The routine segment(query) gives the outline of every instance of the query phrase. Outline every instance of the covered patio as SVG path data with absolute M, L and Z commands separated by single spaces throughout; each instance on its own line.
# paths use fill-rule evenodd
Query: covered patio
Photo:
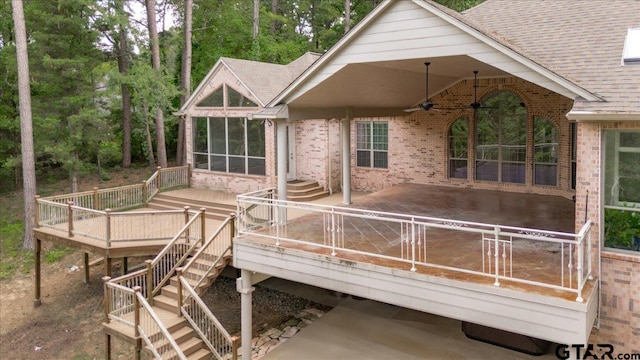
M 580 234 L 574 234 L 574 204 L 572 200 L 560 197 L 463 188 L 457 188 L 408 183 L 399 185 L 360 197 L 349 206 L 337 207 L 309 204 L 298 204 L 275 199 L 274 193 L 264 192 L 238 196 L 240 235 L 251 241 L 325 254 L 348 260 L 377 264 L 384 266 L 459 280 L 498 285 L 503 284 L 527 291 L 581 301 L 581 289 L 590 273 L 588 227 Z

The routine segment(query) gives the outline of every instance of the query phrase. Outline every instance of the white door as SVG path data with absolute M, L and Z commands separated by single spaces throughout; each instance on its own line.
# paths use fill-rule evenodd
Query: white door
M 288 150 L 287 167 L 287 179 L 288 181 L 296 179 L 296 159 L 295 155 L 296 141 L 295 137 L 296 133 L 296 128 L 294 123 L 287 125 L 287 146 Z

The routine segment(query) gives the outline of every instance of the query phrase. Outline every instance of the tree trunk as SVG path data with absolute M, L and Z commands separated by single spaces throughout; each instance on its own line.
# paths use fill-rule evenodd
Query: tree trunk
M 351 16 L 350 18 L 351 7 L 350 0 L 346 0 L 344 1 L 345 13 L 345 25 L 344 32 L 345 34 L 350 31 Z
M 260 4 L 259 0 L 254 0 L 253 13 L 253 39 L 257 39 L 259 32 L 259 4 Z
M 276 30 L 278 29 L 278 22 L 274 16 L 273 21 L 272 19 L 271 25 L 270 32 L 272 36 L 276 34 Z M 271 10 L 272 14 L 277 16 L 278 4 L 278 0 L 271 0 Z
M 161 73 L 160 62 L 159 39 L 158 37 L 155 10 L 155 0 L 146 0 L 146 6 L 148 26 L 150 47 L 151 47 L 152 67 L 157 73 Z M 163 111 L 160 106 L 157 106 L 155 120 L 158 165 L 164 168 L 167 168 L 167 161 L 164 126 Z
M 143 113 L 145 121 L 145 127 L 147 147 L 147 155 L 150 168 L 153 173 L 156 168 L 155 157 L 154 159 L 153 148 L 152 137 L 150 132 L 149 121 L 149 111 L 148 106 L 146 101 L 143 101 Z
M 131 128 L 132 124 L 131 101 L 131 93 L 128 85 L 123 82 L 121 85 L 122 105 L 122 118 L 123 140 L 123 152 L 122 167 L 127 168 L 131 166 Z M 118 68 L 121 75 L 126 76 L 130 65 L 128 57 L 129 46 L 127 39 L 127 32 L 126 27 L 122 26 L 119 33 L 119 38 L 117 44 L 117 54 Z
M 184 46 L 182 56 L 182 85 L 181 106 L 185 104 L 190 95 L 191 79 L 191 70 L 192 48 L 191 40 L 192 30 L 192 0 L 184 0 Z M 177 165 L 184 165 L 186 161 L 185 130 L 186 125 L 184 116 L 181 116 L 179 121 L 176 158 Z
M 22 0 L 11 0 L 16 41 L 16 52 L 18 71 L 18 82 L 19 104 L 21 136 L 21 145 L 24 197 L 24 232 L 23 247 L 27 249 L 34 249 L 35 240 L 34 242 L 33 230 L 35 226 L 36 202 L 35 204 L 36 186 L 35 163 L 33 136 L 33 132 L 29 75 L 27 44 L 26 29 L 23 5 Z

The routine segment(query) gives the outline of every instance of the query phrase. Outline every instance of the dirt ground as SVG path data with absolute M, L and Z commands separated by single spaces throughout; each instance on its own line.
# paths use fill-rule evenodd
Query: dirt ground
M 43 264 L 43 274 L 41 295 L 42 305 L 37 308 L 33 307 L 34 288 L 32 275 L 17 274 L 12 280 L 0 282 L 0 359 L 104 359 L 104 336 L 100 325 L 104 319 L 103 284 L 100 279 L 103 275 L 103 265 L 98 265 L 91 267 L 91 282 L 85 285 L 82 280 L 82 252 L 73 252 L 55 264 Z M 254 335 L 282 324 L 307 307 L 314 307 L 327 311 L 325 307 L 291 295 L 257 286 L 253 298 Z M 218 319 L 231 334 L 240 335 L 240 297 L 235 288 L 235 280 L 220 276 L 203 297 Z M 112 342 L 112 355 L 114 359 L 129 359 L 133 357 L 133 346 L 115 338 Z M 78 266 L 78 270 L 73 271 L 73 266 Z
M 104 320 L 103 283 L 104 268 L 101 264 L 92 266 L 90 284 L 84 284 L 82 280 L 82 252 L 74 251 L 54 263 L 42 262 L 41 307 L 33 308 L 34 282 L 33 270 L 28 274 L 19 271 L 8 279 L 0 279 L 0 359 L 54 359 L 69 360 L 104 359 L 104 337 L 101 324 Z M 307 307 L 315 307 L 324 311 L 329 309 L 294 296 L 263 288 L 258 285 L 253 295 L 254 336 L 265 330 L 282 324 Z M 220 276 L 202 298 L 218 319 L 232 335 L 240 335 L 240 296 L 235 287 L 235 280 Z M 112 171 L 110 181 L 100 182 L 93 176 L 80 183 L 81 191 L 97 186 L 103 188 L 136 183 L 152 174 L 147 168 Z M 133 346 L 118 339 L 112 339 L 112 358 L 117 359 L 133 359 Z M 20 191 L 2 196 L 3 206 L 13 209 L 4 213 L 22 216 L 21 195 Z M 64 181 L 49 187 L 46 195 L 69 192 Z M 43 251 L 53 245 L 43 242 Z M 134 266 L 137 259 L 130 259 L 129 266 Z M 116 266 L 114 274 L 118 275 L 119 270 Z

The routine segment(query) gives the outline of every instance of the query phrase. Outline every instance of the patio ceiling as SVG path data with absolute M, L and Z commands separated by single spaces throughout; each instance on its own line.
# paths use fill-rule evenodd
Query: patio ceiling
M 301 118 L 313 114 L 329 116 L 337 111 L 337 115 L 343 115 L 346 107 L 353 109 L 353 116 L 366 116 L 383 113 L 390 114 L 404 114 L 403 109 L 412 108 L 425 100 L 425 62 L 430 62 L 429 75 L 429 98 L 465 79 L 473 78 L 473 71 L 477 69 L 479 78 L 512 76 L 504 71 L 465 55 L 423 59 L 410 59 L 350 64 L 339 70 L 330 77 L 288 104 L 290 116 L 298 113 Z M 473 91 L 473 87 L 469 87 L 469 92 Z

